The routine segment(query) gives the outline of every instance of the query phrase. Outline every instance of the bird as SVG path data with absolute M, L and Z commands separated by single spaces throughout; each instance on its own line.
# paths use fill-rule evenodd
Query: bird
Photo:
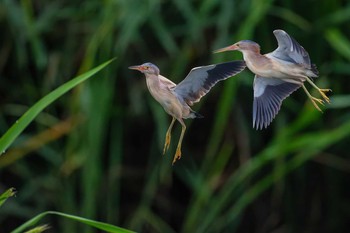
M 326 93 L 331 91 L 331 89 L 320 89 L 311 79 L 317 77 L 319 73 L 315 64 L 311 63 L 310 57 L 307 51 L 293 38 L 283 30 L 279 29 L 272 31 L 278 42 L 278 48 L 267 54 L 261 54 L 259 44 L 250 40 L 242 40 L 232 45 L 214 51 L 214 53 L 237 50 L 242 52 L 247 68 L 255 74 L 253 86 L 254 91 L 253 110 L 253 128 L 260 130 L 269 126 L 280 110 L 283 100 L 287 98 L 293 92 L 302 87 L 316 109 L 322 112 L 318 104 L 322 105 L 326 102 L 330 104 L 330 100 Z M 304 83 L 306 81 L 319 92 L 323 99 L 313 97 L 306 88 Z
M 159 68 L 155 65 L 149 62 L 143 64 L 127 67 L 130 69 L 139 71 L 145 75 L 147 87 L 150 93 L 156 101 L 158 101 L 167 113 L 172 116 L 172 120 L 166 134 L 163 155 L 168 150 L 170 145 L 172 128 L 176 120 L 181 124 L 182 128 L 175 155 L 172 164 L 181 158 L 181 150 L 183 137 L 186 130 L 186 126 L 183 119 L 192 118 L 201 118 L 202 116 L 190 108 L 195 103 L 199 102 L 202 97 L 206 95 L 217 82 L 224 80 L 237 74 L 244 70 L 246 66 L 244 61 L 232 61 L 223 63 L 197 67 L 193 68 L 184 79 L 177 85 L 173 82 L 160 74 Z

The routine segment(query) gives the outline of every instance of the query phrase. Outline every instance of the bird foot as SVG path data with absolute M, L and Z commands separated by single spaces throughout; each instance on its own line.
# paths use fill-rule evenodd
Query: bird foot
M 168 149 L 169 149 L 171 138 L 170 134 L 167 133 L 166 136 L 166 138 L 163 150 L 163 156 Z
M 322 111 L 318 105 L 317 103 L 322 104 L 320 105 L 324 105 L 324 101 L 322 99 L 314 98 L 316 97 L 311 97 L 311 100 L 314 106 L 318 111 L 322 112 Z
M 179 148 L 177 148 L 174 158 L 172 164 L 174 165 L 176 161 L 180 159 L 181 157 L 181 149 Z
M 326 94 L 328 92 L 332 92 L 332 90 L 330 89 L 318 89 L 318 90 L 323 98 L 327 103 L 330 103 L 330 99 L 329 98 Z

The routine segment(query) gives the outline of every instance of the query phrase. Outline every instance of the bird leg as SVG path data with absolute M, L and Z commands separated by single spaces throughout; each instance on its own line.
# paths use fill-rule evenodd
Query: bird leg
M 174 165 L 175 162 L 181 158 L 181 150 L 182 142 L 184 135 L 184 134 L 186 130 L 186 126 L 181 118 L 177 120 L 181 123 L 182 126 L 182 129 L 179 141 L 177 147 L 176 151 L 172 164 Z
M 329 103 L 330 103 L 330 99 L 329 98 L 325 93 L 327 92 L 331 92 L 333 90 L 329 89 L 321 89 L 307 77 L 306 78 L 306 79 L 314 88 L 318 90 L 318 91 L 326 102 Z
M 315 108 L 321 112 L 322 112 L 322 111 L 317 104 L 318 103 L 322 105 L 324 105 L 324 101 L 320 99 L 313 97 L 309 92 L 304 85 L 303 83 L 302 86 L 307 95 L 310 99 L 315 107 Z
M 166 133 L 165 144 L 164 143 L 163 156 L 168 149 L 169 149 L 171 138 L 171 134 L 172 128 L 176 119 L 176 118 L 173 117 L 170 125 Z

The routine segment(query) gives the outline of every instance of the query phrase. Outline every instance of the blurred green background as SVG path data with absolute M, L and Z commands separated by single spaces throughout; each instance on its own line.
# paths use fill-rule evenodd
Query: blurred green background
M 0 193 L 13 186 L 19 191 L 0 208 L 0 232 L 8 232 L 41 212 L 53 210 L 97 220 L 140 232 L 198 232 L 280 232 L 348 232 L 350 213 L 350 152 L 350 93 L 350 2 L 340 0 L 275 0 L 247 0 L 243 1 L 197 0 L 103 0 L 76 1 L 66 0 L 0 0 L 0 129 L 1 135 L 31 106 L 43 96 L 72 77 L 114 57 L 118 58 L 95 77 L 76 88 L 45 109 L 4 154 L 0 158 Z M 171 147 L 166 155 L 162 156 L 165 133 L 171 119 L 149 94 L 142 74 L 127 69 L 128 66 L 151 62 L 159 66 L 161 73 L 175 82 L 181 81 L 192 67 L 243 58 L 240 52 L 212 55 L 212 51 L 242 39 L 254 40 L 261 45 L 263 54 L 276 49 L 277 43 L 272 33 L 273 29 L 283 29 L 296 39 L 309 53 L 313 62 L 317 64 L 321 76 L 315 81 L 320 88 L 332 88 L 331 98 L 332 104 L 324 107 L 324 113 L 318 112 L 301 89 L 294 93 L 283 104 L 280 112 L 268 129 L 260 131 L 252 130 L 252 90 L 253 74 L 248 70 L 216 86 L 194 109 L 206 118 L 186 121 L 188 127 L 183 144 L 183 157 L 173 167 L 171 163 L 180 131 L 179 123 L 175 125 Z M 50 216 L 40 223 L 49 223 L 51 227 L 47 232 L 98 232 L 88 226 L 56 216 Z M 307 85 L 314 95 L 319 95 Z

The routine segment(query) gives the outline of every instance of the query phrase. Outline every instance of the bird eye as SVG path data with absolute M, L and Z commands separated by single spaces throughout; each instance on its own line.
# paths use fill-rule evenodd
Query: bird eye
M 144 66 L 144 69 L 147 70 L 149 69 L 149 66 Z

